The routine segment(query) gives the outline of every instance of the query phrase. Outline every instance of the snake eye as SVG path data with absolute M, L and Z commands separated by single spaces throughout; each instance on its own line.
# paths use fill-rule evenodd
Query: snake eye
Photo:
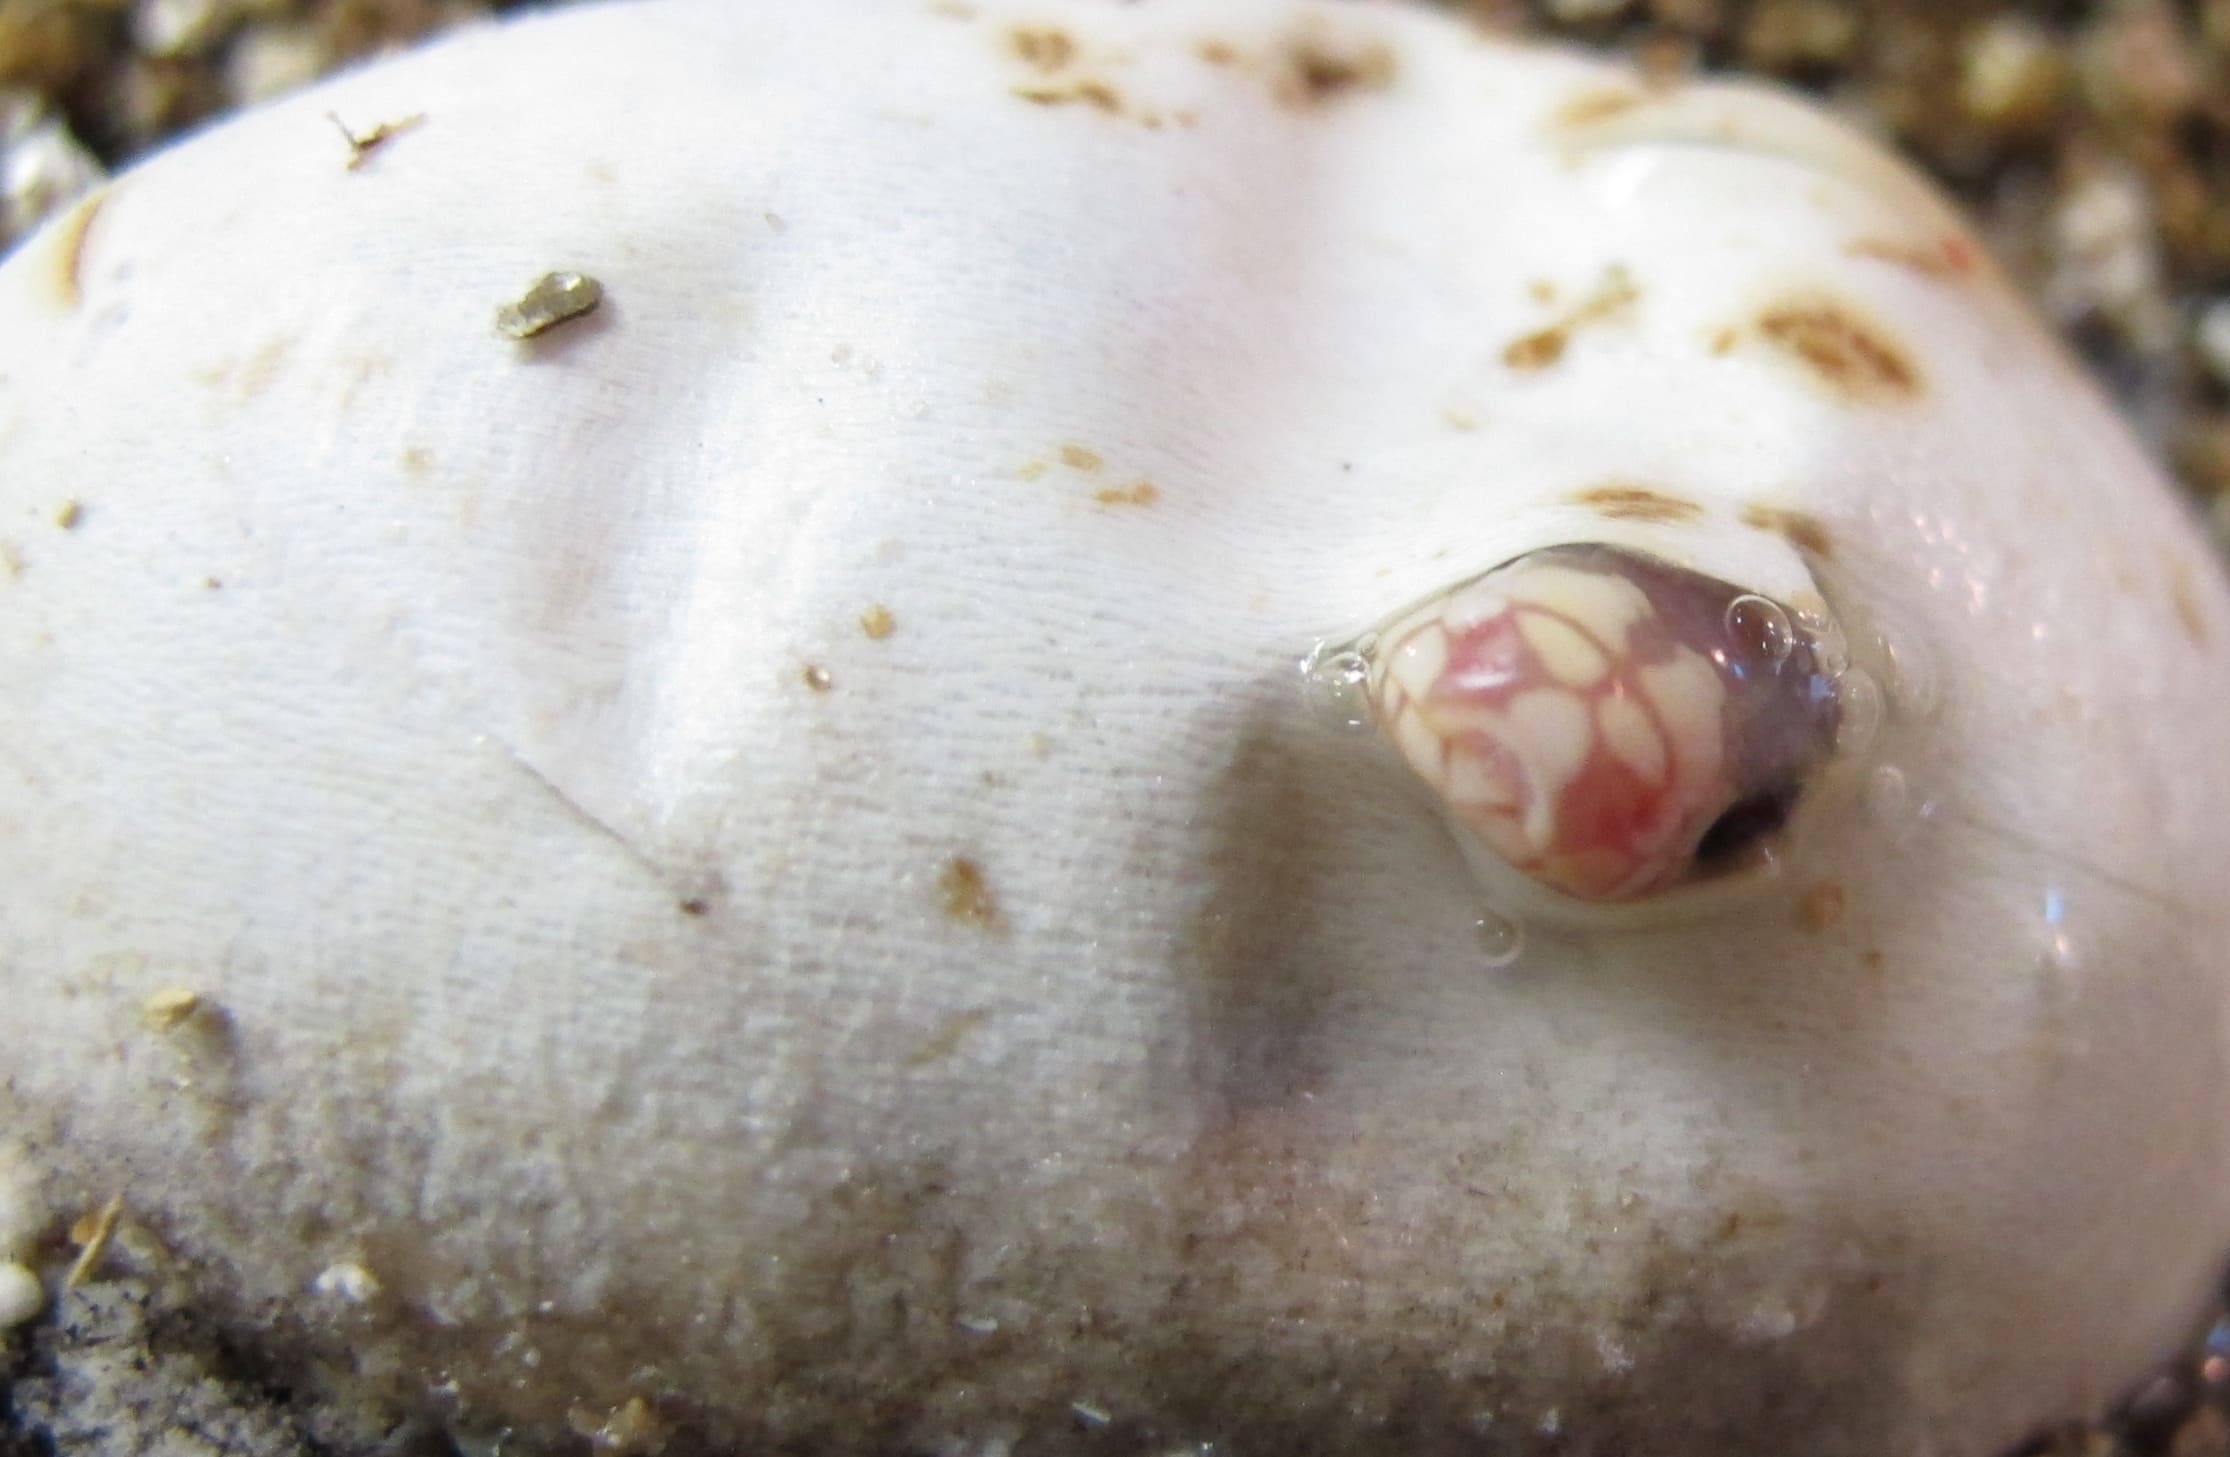
M 1779 604 L 1719 580 L 1637 553 L 1594 544 L 1536 550 L 1406 611 L 1380 629 L 1366 684 L 1372 717 L 1414 770 L 1438 793 L 1454 822 L 1516 871 L 1555 891 L 1588 902 L 1628 901 L 1749 869 L 1767 856 L 1834 749 L 1841 711 L 1835 654 Z

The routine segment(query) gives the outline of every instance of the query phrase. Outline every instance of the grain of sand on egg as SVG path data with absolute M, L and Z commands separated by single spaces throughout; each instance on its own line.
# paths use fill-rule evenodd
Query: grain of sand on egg
M 1800 83 L 1894 138 L 1976 212 L 1999 258 L 2066 332 L 2225 537 L 2230 537 L 2230 2 L 1917 6 L 1796 0 L 1549 0 L 1534 6 L 1484 0 L 1471 9 L 1494 30 L 1556 35 L 1632 55 L 1657 75 L 1745 71 Z M 487 14 L 478 0 L 138 0 L 0 0 L 0 248 L 65 207 L 101 177 L 192 126 L 293 88 L 348 62 Z M 452 1447 L 435 1431 L 386 1431 L 368 1414 L 304 1404 L 204 1326 L 155 1237 L 122 1204 L 92 1207 L 43 1234 L 42 1260 L 70 1263 L 68 1286 L 0 1339 L 0 1457 L 69 1452 L 275 1457 L 295 1452 L 444 1452 Z M 2226 1457 L 2230 1452 L 2230 1322 L 2221 1323 L 2096 1425 L 2039 1438 L 2036 1457 Z M 655 1450 L 659 1434 L 642 1412 L 582 1413 L 583 1444 L 605 1453 Z M 326 1273 L 337 1298 L 363 1295 L 370 1271 L 338 1267 Z M 32 1298 L 0 1277 L 0 1315 L 20 1314 Z M 365 139 L 336 120 L 336 146 L 349 150 Z

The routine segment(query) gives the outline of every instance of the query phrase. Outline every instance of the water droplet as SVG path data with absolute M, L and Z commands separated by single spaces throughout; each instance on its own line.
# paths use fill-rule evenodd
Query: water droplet
M 2055 1001 L 2065 1000 L 2071 991 L 2066 978 L 2079 967 L 2080 957 L 2070 924 L 2067 895 L 2060 888 L 2052 887 L 2045 892 L 2043 906 L 2043 941 L 2040 958 L 2040 970 L 2046 975 L 2048 988 Z
M 1887 661 L 1890 690 L 1900 715 L 1906 718 L 1924 720 L 1933 716 L 1941 706 L 1940 685 L 1933 664 L 1925 653 L 1909 645 L 1890 643 L 1885 640 L 1882 645 Z
M 1870 674 L 1855 668 L 1843 674 L 1835 683 L 1840 714 L 1834 739 L 1837 752 L 1847 754 L 1863 753 L 1878 737 L 1887 713 L 1887 704 L 1879 682 Z
M 1876 821 L 1887 824 L 1901 824 L 1910 817 L 1912 793 L 1905 771 L 1894 765 L 1880 765 L 1869 776 L 1864 799 L 1868 812 Z
M 1473 922 L 1473 931 L 1476 942 L 1483 953 L 1487 966 L 1494 969 L 1506 967 L 1517 961 L 1524 951 L 1525 937 L 1522 922 L 1490 909 Z
M 1850 662 L 1847 637 L 1834 618 L 1819 612 L 1799 611 L 1794 619 L 1796 629 L 1811 655 L 1815 672 L 1830 678 L 1838 677 L 1848 669 Z
M 1369 693 L 1371 658 L 1363 643 L 1375 644 L 1375 635 L 1351 644 L 1321 644 L 1299 663 L 1309 693 L 1320 714 L 1331 724 L 1350 730 L 1367 729 L 1372 721 Z
M 1736 1328 L 1737 1340 L 1761 1344 L 1781 1341 L 1794 1334 L 1801 1326 L 1799 1314 L 1789 1302 L 1775 1297 L 1764 1297 L 1741 1316 Z
M 1797 632 L 1787 612 L 1777 603 L 1756 594 L 1746 594 L 1736 597 L 1725 609 L 1724 624 L 1728 636 L 1746 656 L 1775 664 L 1785 662 L 1796 647 Z

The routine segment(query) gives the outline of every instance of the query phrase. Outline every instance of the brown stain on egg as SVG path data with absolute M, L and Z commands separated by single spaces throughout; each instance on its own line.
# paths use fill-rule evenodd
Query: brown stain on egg
M 2211 637 L 2199 599 L 2193 568 L 2188 561 L 2176 560 L 2171 565 L 2168 576 L 2171 606 L 2189 641 L 2196 647 L 2206 648 Z
M 1639 92 L 1626 87 L 1596 86 L 1581 91 L 1566 100 L 1551 114 L 1549 128 L 1558 131 L 1583 129 L 1625 114 L 1645 104 L 1648 98 Z
M 89 241 L 96 221 L 110 194 L 110 189 L 103 187 L 79 200 L 57 227 L 52 247 L 53 266 L 50 275 L 55 299 L 65 308 L 74 310 L 82 304 L 84 291 L 83 278 Z
M 1059 452 L 1062 465 L 1081 471 L 1096 471 L 1103 463 L 1103 459 L 1097 452 L 1079 444 L 1064 444 Z
M 833 687 L 834 677 L 828 669 L 817 664 L 807 664 L 800 670 L 800 679 L 807 688 L 816 693 L 828 693 Z
M 1701 519 L 1705 509 L 1697 503 L 1643 486 L 1613 482 L 1573 492 L 1569 499 L 1614 520 L 1637 520 L 1665 524 L 1686 524 Z
M 860 614 L 859 623 L 862 632 L 868 639 L 879 641 L 889 638 L 896 629 L 896 618 L 888 607 L 876 602 Z
M 1156 503 L 1160 498 L 1159 488 L 1149 481 L 1141 481 L 1129 487 L 1108 487 L 1095 492 L 1095 500 L 1104 505 L 1122 507 L 1148 507 Z
M 1569 331 L 1564 325 L 1555 325 L 1517 338 L 1504 348 L 1502 357 L 1504 364 L 1511 369 L 1530 372 L 1546 368 L 1560 360 L 1569 342 Z
M 1387 90 L 1393 83 L 1399 70 L 1393 50 L 1381 43 L 1341 44 L 1322 36 L 1298 36 L 1284 46 L 1281 71 L 1273 83 L 1273 95 L 1282 104 L 1296 108 L 1313 108 L 1361 93 Z
M 918 1069 L 948 1060 L 956 1053 L 967 1038 L 990 1017 L 990 1008 L 975 1007 L 958 1010 L 947 1015 L 921 1046 L 905 1059 L 907 1069 Z
M 1208 39 L 1198 42 L 1193 48 L 1193 53 L 1203 63 L 1218 67 L 1236 66 L 1242 57 L 1238 47 L 1229 42 L 1216 39 Z
M 1872 405 L 1899 403 L 1921 393 L 1922 378 L 1909 353 L 1885 329 L 1842 300 L 1816 295 L 1785 300 L 1761 311 L 1754 324 L 1757 336 L 1803 368 L 1816 381 L 1850 402 Z
M 938 889 L 943 910 L 949 918 L 987 932 L 1005 932 L 1006 926 L 1002 910 L 981 864 L 969 856 L 955 856 L 945 862 L 938 874 Z
M 1576 330 L 1586 325 L 1606 320 L 1622 312 L 1641 296 L 1625 266 L 1615 264 L 1608 268 L 1597 287 L 1552 323 L 1512 340 L 1502 351 L 1504 366 L 1522 372 L 1535 372 L 1556 364 L 1564 355 Z M 1543 294 L 1540 280 L 1529 286 L 1529 294 L 1538 300 Z
M 434 452 L 426 446 L 410 446 L 401 452 L 400 463 L 405 474 L 415 480 L 424 480 L 431 472 L 435 462 Z
M 1078 47 L 1068 33 L 1056 27 L 1018 27 L 1009 33 L 1008 42 L 1014 54 L 1026 65 L 1048 74 L 1061 70 L 1075 58 Z
M 213 389 L 228 389 L 236 402 L 246 403 L 267 391 L 274 382 L 292 346 L 292 340 L 284 336 L 273 336 L 244 359 L 225 359 L 215 364 L 196 369 L 193 373 L 194 380 Z
M 1062 85 L 1017 87 L 1012 94 L 1035 105 L 1054 107 L 1081 104 L 1108 115 L 1121 115 L 1123 110 L 1122 97 L 1114 88 L 1103 81 L 1087 79 Z
M 1847 910 L 1849 898 L 1847 887 L 1838 880 L 1822 880 L 1807 887 L 1798 900 L 1796 918 L 1799 928 L 1811 932 L 1821 932 L 1831 928 L 1842 920 Z
M 1824 560 L 1833 557 L 1833 541 L 1827 527 L 1819 518 L 1801 510 L 1751 502 L 1742 508 L 1738 518 L 1746 526 L 1781 536 L 1801 551 Z

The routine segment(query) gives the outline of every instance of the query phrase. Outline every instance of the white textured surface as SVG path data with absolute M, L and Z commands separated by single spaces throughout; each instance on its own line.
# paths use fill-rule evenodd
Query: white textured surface
M 233 123 L 133 173 L 0 270 L 0 1113 L 61 1210 L 115 1191 L 254 1318 L 407 1397 L 453 1380 L 461 1425 L 550 1435 L 639 1394 L 721 1438 L 791 1437 L 833 1451 L 1090 1448 L 1087 1407 L 1139 1437 L 1287 1453 L 1525 1450 L 1552 1410 L 1568 1452 L 1980 1453 L 2106 1397 L 2181 1334 L 2230 1226 L 2221 1100 L 2230 786 L 2200 776 L 2230 698 L 2230 604 L 2199 543 L 2121 431 L 1993 281 L 1880 256 L 1936 244 L 1934 208 L 1888 165 L 1784 102 L 1696 91 L 1574 128 L 1553 119 L 1618 78 L 1399 11 L 1240 5 L 1083 9 L 841 4 L 593 9 L 454 42 Z M 1910 786 L 1903 812 L 1831 808 L 1788 878 L 1679 922 L 1537 931 L 1515 968 L 1482 965 L 1477 891 L 1447 834 L 1385 754 L 1309 713 L 1291 665 L 1309 647 L 1534 545 L 1616 539 L 1785 598 L 1807 581 L 1796 551 L 1737 518 L 1760 503 L 1814 512 L 1834 542 L 1827 585 L 1910 669 L 1882 756 Z M 1750 325 L 1786 298 L 1829 299 L 1911 356 L 1919 383 L 1891 399 L 1839 396 Z M 553 268 L 599 278 L 604 307 L 526 347 L 495 335 L 493 310 Z M 1503 350 L 1598 288 L 1620 264 L 1638 296 L 1529 372 Z M 1605 521 L 1570 495 L 1617 481 L 1698 504 L 1698 522 Z M 378 1300 L 342 1317 L 310 1292 L 336 1263 L 375 1272 Z M 174 1036 L 147 1029 L 142 999 L 177 984 L 209 1010 Z M 425 114 L 349 171 L 327 110 L 357 130 Z M 1015 26 L 1059 27 L 1075 50 L 1052 75 L 1017 54 Z M 952 913 L 958 860 L 979 867 L 997 917 Z M 1808 930 L 1823 880 L 1848 909 Z

